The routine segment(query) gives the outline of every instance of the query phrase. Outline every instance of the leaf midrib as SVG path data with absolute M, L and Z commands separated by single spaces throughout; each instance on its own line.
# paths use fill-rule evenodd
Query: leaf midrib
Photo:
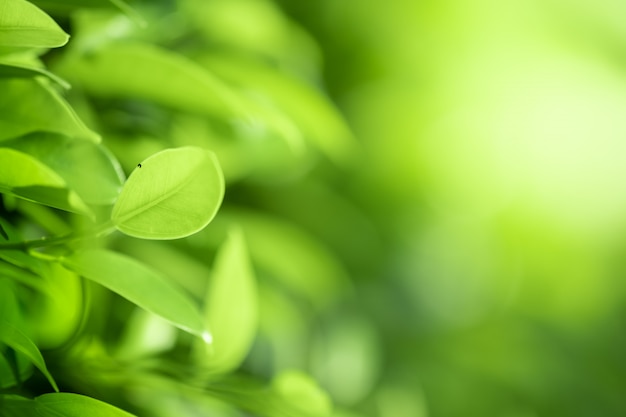
M 131 219 L 139 214 L 151 209 L 157 205 L 161 202 L 169 198 L 173 195 L 177 193 L 183 188 L 190 183 L 197 174 L 189 175 L 187 179 L 176 186 L 172 188 L 172 190 L 167 192 L 162 196 L 147 204 L 139 207 L 131 211 L 125 216 L 120 216 L 118 221 L 114 222 L 118 225 Z

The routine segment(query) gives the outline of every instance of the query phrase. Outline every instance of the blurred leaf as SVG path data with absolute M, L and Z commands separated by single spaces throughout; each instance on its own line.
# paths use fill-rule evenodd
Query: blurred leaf
M 59 73 L 76 83 L 89 93 L 101 97 L 119 97 L 144 99 L 172 108 L 230 119 L 235 118 L 246 119 L 245 111 L 237 96 L 220 80 L 192 61 L 182 56 L 149 44 L 116 42 L 104 45 L 87 53 L 69 55 L 53 69 Z
M 34 401 L 27 398 L 21 397 L 14 395 L 4 395 L 0 394 L 0 410 L 2 410 L 2 417 L 41 417 L 35 409 Z
M 3 116 L 0 120 L 0 141 L 38 131 L 45 131 L 54 132 L 77 138 L 86 139 L 96 142 L 100 140 L 99 136 L 87 128 L 61 96 L 43 81 L 47 80 L 31 79 L 6 79 L 0 78 L 0 112 Z
M 160 316 L 182 330 L 199 336 L 206 340 L 208 336 L 202 315 L 192 299 L 185 293 L 170 283 L 167 278 L 143 264 L 125 255 L 102 249 L 90 249 L 77 252 L 69 256 L 61 258 L 62 265 L 88 279 L 92 280 L 118 294 L 144 309 Z
M 322 244 L 297 226 L 277 218 L 241 209 L 226 209 L 221 211 L 218 219 L 207 232 L 190 241 L 206 245 L 206 240 L 214 237 L 221 228 L 227 229 L 234 224 L 239 225 L 244 232 L 252 260 L 258 274 L 265 274 L 279 282 L 295 294 L 299 295 L 321 309 L 326 308 L 348 293 L 350 283 L 346 272 L 339 260 Z
M 69 190 L 64 180 L 56 173 L 36 159 L 24 153 L 9 148 L 0 148 L 0 192 L 10 194 L 34 202 L 68 211 L 91 216 L 92 214 L 90 210 L 75 192 Z
M 165 245 L 163 241 L 127 239 L 121 239 L 116 245 L 119 251 L 150 265 L 173 279 L 200 302 L 205 299 L 206 288 L 211 272 L 206 262 L 201 259 L 194 257 L 186 250 L 180 250 L 170 245 Z
M 32 362 L 28 361 L 24 356 L 18 352 L 16 352 L 15 357 L 17 363 L 11 363 L 9 358 L 7 358 L 9 352 L 3 352 L 0 349 L 0 388 L 8 388 L 16 386 L 22 381 L 26 381 L 33 373 L 34 368 Z M 0 400 L 0 410 L 2 410 L 2 403 Z
M 26 153 L 34 157 L 52 169 L 65 180 L 69 188 L 75 191 L 87 204 L 102 205 L 113 204 L 118 197 L 124 181 L 124 175 L 116 159 L 101 145 L 90 142 L 74 140 L 65 136 L 49 133 L 36 133 L 9 141 L 4 142 L 3 145 Z
M 20 250 L 0 250 L 0 259 L 1 259 L 11 264 L 29 271 L 37 275 L 41 275 L 44 268 L 44 262 Z M 9 232 L 9 242 L 17 242 L 22 240 L 12 235 L 11 229 L 7 229 Z
M 284 114 L 291 123 L 299 129 L 305 137 L 329 157 L 337 163 L 345 163 L 354 157 L 354 152 L 357 144 L 342 116 L 329 99 L 320 91 L 289 75 L 250 60 L 237 59 L 223 55 L 204 55 L 198 60 L 206 67 L 234 85 L 248 93 L 253 92 L 265 98 L 265 105 L 276 108 L 273 113 Z
M 260 280 L 258 289 L 259 297 L 259 323 L 258 336 L 254 346 L 256 350 L 252 352 L 246 364 L 255 370 L 262 374 L 272 375 L 281 370 L 288 369 L 305 369 L 309 366 L 310 334 L 311 317 L 309 308 L 302 308 L 301 303 L 296 302 L 289 292 Z
M 73 12 L 79 12 L 85 9 L 111 9 L 116 8 L 123 11 L 128 11 L 129 7 L 124 1 L 120 0 L 34 0 L 31 2 L 55 15 L 60 14 L 70 14 Z
M 137 360 L 147 356 L 156 355 L 167 351 L 174 347 L 177 339 L 177 331 L 170 323 L 158 316 L 142 309 L 136 308 L 127 318 L 123 334 L 117 346 L 115 353 L 115 357 L 124 361 L 133 360 Z
M 39 396 L 33 400 L 21 397 L 13 396 L 0 396 L 0 405 L 3 411 L 3 417 L 104 417 L 134 417 L 133 415 L 111 405 L 93 398 L 77 394 L 69 393 L 53 393 Z
M 39 350 L 32 340 L 17 328 L 5 320 L 0 320 L 0 341 L 15 350 L 27 356 L 33 363 L 45 376 L 53 387 L 55 391 L 59 392 L 57 385 L 52 376 L 48 371 L 44 360 Z
M 290 370 L 281 372 L 272 382 L 272 387 L 275 392 L 292 407 L 296 409 L 301 415 L 309 417 L 330 417 L 332 410 L 332 403 L 329 397 L 317 384 L 311 377 L 300 371 Z
M 168 149 L 151 156 L 137 167 L 129 177 L 112 211 L 111 219 L 119 230 L 132 237 L 155 239 L 173 239 L 185 237 L 201 230 L 213 219 L 222 201 L 224 192 L 224 179 L 217 160 L 211 152 L 197 147 L 185 147 L 174 149 Z
M 44 76 L 66 89 L 70 89 L 70 85 L 64 80 L 44 68 L 43 65 L 38 65 L 32 61 L 34 59 L 27 59 L 23 58 L 19 59 L 3 57 L 0 57 L 0 78 L 32 78 L 38 76 Z
M 377 382 L 381 369 L 381 350 L 379 337 L 371 322 L 357 315 L 342 314 L 335 312 L 334 317 L 316 337 L 312 345 L 311 353 L 312 373 L 316 376 L 320 383 L 332 396 L 340 404 L 352 406 L 363 400 L 371 391 Z
M 4 240 L 8 240 L 9 238 L 9 237 L 5 230 L 4 231 L 4 227 L 0 224 L 0 236 L 2 236 Z
M 0 322 L 16 323 L 20 323 L 20 307 L 15 293 L 16 284 L 2 276 L 0 276 Z
M 195 115 L 183 114 L 177 115 L 171 130 L 172 138 L 178 146 L 195 145 L 211 149 L 218 157 L 227 182 L 232 182 L 243 179 L 257 183 L 268 183 L 287 182 L 299 179 L 302 175 L 311 169 L 316 155 L 309 149 L 297 127 L 278 111 L 273 112 L 269 109 L 264 111 L 270 120 L 264 118 L 263 123 L 274 124 L 273 118 L 280 125 L 284 120 L 287 124 L 280 126 L 273 125 L 271 130 L 265 129 L 260 122 L 256 127 L 240 125 L 234 134 L 228 135 L 217 131 L 207 119 Z M 262 107 L 257 103 L 257 109 Z M 292 131 L 288 125 L 293 125 Z
M 205 312 L 213 337 L 210 355 L 205 361 L 222 372 L 227 372 L 237 368 L 246 356 L 253 342 L 257 328 L 257 291 L 255 278 L 249 258 L 245 241 L 241 231 L 237 229 L 231 231 L 229 237 L 219 250 L 217 254 L 207 292 Z
M 288 18 L 275 2 L 266 0 L 214 0 L 209 2 L 201 0 L 189 0 L 180 2 L 181 10 L 189 24 L 215 49 L 232 51 L 241 56 L 250 56 L 265 62 L 270 62 L 281 68 L 286 68 L 310 78 L 318 78 L 321 65 L 321 52 L 311 36 Z
M 3 0 L 0 4 L 0 46 L 48 48 L 61 46 L 67 43 L 69 36 L 57 25 L 55 21 L 37 7 L 25 0 Z
M 73 336 L 80 324 L 83 313 L 84 305 L 83 290 L 79 276 L 55 263 L 46 262 L 41 269 L 41 275 L 37 277 L 40 291 L 33 295 L 29 302 L 29 307 L 25 312 L 25 325 L 35 337 L 38 346 L 42 349 L 52 349 L 60 347 Z
M 0 260 L 0 276 L 11 279 L 13 281 L 32 288 L 36 290 L 43 290 L 41 281 L 40 277 L 27 270 L 21 268 L 10 264 L 4 261 Z

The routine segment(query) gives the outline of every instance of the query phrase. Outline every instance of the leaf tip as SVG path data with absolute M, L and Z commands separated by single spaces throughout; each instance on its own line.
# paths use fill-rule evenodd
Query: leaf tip
M 208 345 L 211 345 L 213 342 L 213 338 L 212 334 L 208 331 L 205 330 L 201 335 L 202 340 Z

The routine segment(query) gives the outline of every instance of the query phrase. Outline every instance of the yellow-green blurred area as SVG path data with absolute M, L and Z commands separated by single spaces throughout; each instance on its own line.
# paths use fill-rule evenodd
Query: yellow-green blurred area
M 619 1 L 400 1 L 380 2 L 355 0 L 283 5 L 317 37 L 323 53 L 329 87 L 367 153 L 359 162 L 360 182 L 354 187 L 386 239 L 382 268 L 372 280 L 356 283 L 381 331 L 385 357 L 379 388 L 370 403 L 381 416 L 618 416 L 626 413 L 623 392 L 626 387 L 626 365 L 624 361 L 624 248 L 626 228 L 626 4 Z

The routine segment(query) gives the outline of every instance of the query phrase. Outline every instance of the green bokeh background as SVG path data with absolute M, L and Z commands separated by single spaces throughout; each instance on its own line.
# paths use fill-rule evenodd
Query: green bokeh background
M 626 151 L 626 47 L 625 4 L 617 1 L 398 1 L 383 2 L 363 1 L 281 2 L 285 9 L 310 30 L 321 46 L 328 86 L 366 150 L 351 188 L 373 221 L 383 244 L 362 262 L 379 259 L 377 272 L 356 277 L 360 300 L 380 330 L 384 353 L 381 383 L 370 404 L 382 416 L 492 416 L 505 417 L 622 415 L 626 410 L 623 394 L 626 384 L 624 352 L 624 259 Z

